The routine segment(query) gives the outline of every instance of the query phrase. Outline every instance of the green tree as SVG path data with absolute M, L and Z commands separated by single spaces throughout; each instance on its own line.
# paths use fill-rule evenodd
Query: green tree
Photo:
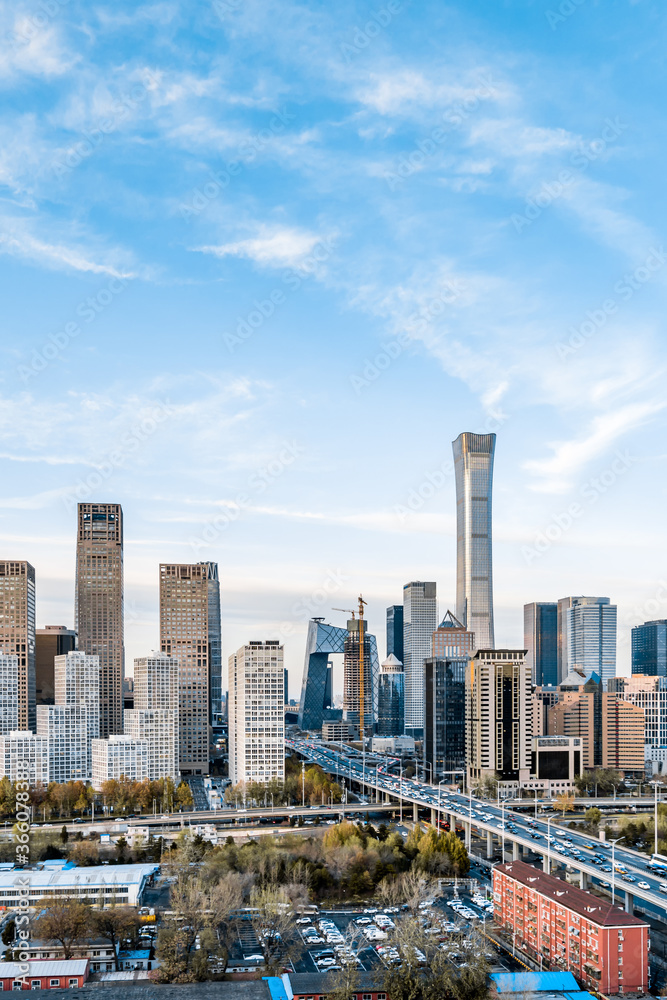
M 601 810 L 595 807 L 587 809 L 584 816 L 587 825 L 593 828 L 598 828 L 602 818 Z
M 60 836 L 61 841 L 64 845 L 68 843 L 69 837 L 68 831 L 66 825 L 63 825 Z

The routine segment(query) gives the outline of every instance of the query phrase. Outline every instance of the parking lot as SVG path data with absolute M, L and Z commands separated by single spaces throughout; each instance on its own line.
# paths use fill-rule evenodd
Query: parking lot
M 400 963 L 400 957 L 394 941 L 400 922 L 408 916 L 407 907 L 371 907 L 342 910 L 324 910 L 299 918 L 297 928 L 303 943 L 303 954 L 294 967 L 299 973 L 340 969 L 345 964 L 355 964 L 360 972 Z M 444 886 L 437 898 L 422 901 L 417 914 L 426 934 L 436 937 L 440 946 L 457 966 L 463 965 L 467 941 L 472 926 L 484 928 L 486 919 L 492 919 L 492 909 L 489 899 L 491 886 L 465 882 L 465 887 Z M 495 950 L 489 945 L 488 961 L 497 962 Z M 425 961 L 425 957 L 417 951 L 416 959 Z

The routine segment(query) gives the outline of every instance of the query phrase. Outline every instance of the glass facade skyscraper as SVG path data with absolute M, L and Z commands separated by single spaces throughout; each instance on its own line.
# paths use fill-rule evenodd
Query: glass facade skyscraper
M 445 772 L 463 769 L 465 765 L 466 705 L 466 658 L 448 659 L 434 657 L 425 659 L 425 709 L 424 760 L 429 769 L 429 779 L 436 782 Z
M 424 735 L 424 660 L 431 656 L 432 636 L 437 627 L 436 582 L 421 582 L 417 581 L 404 585 L 404 656 L 405 686 L 405 730 L 407 734 L 418 739 Z
M 527 651 L 527 660 L 531 670 L 533 684 L 537 686 L 558 685 L 558 649 L 557 602 L 534 602 L 524 605 L 524 645 Z
M 395 605 L 386 608 L 386 648 L 387 656 L 394 655 L 399 662 L 403 663 L 404 659 L 404 611 L 402 605 Z
M 560 640 L 567 650 L 567 667 L 568 673 L 575 671 L 588 677 L 595 673 L 599 676 L 605 689 L 607 680 L 615 676 L 616 666 L 617 607 L 611 604 L 608 597 L 582 597 L 562 598 L 558 603 L 560 612 L 561 606 L 565 605 L 561 618 L 563 625 Z
M 632 659 L 632 674 L 639 674 L 663 677 L 667 677 L 667 620 L 656 620 L 647 622 L 632 629 L 631 637 Z
M 377 736 L 399 736 L 404 734 L 404 676 L 403 665 L 394 654 L 390 654 L 381 665 L 378 690 L 378 715 Z
M 474 633 L 477 649 L 494 649 L 493 581 L 492 576 L 492 480 L 496 434 L 482 435 L 464 431 L 453 443 L 456 485 L 457 521 L 457 577 L 456 616 L 465 627 Z

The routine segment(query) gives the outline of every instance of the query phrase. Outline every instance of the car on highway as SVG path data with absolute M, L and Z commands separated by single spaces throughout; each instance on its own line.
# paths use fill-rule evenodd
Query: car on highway
M 645 881 L 639 881 L 637 884 L 639 888 L 645 889 L 646 890 L 650 890 L 651 887 L 650 884 Z
M 622 880 L 627 882 L 634 883 L 637 881 L 636 878 L 631 875 L 627 873 L 622 873 L 621 876 Z

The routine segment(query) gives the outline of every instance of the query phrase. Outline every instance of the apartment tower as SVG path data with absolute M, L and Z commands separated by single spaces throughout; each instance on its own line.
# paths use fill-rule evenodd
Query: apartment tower
M 491 649 L 495 646 L 494 631 L 492 562 L 492 483 L 496 435 L 464 432 L 453 443 L 456 486 L 457 521 L 457 575 L 456 616 L 465 627 L 474 633 L 477 647 L 481 649 Z
M 169 778 L 177 782 L 179 767 L 179 702 L 181 695 L 179 680 L 179 663 L 177 658 L 163 653 L 153 653 L 152 655 L 134 660 L 134 709 L 124 711 L 124 731 L 126 736 L 133 738 L 138 748 L 142 742 L 147 742 L 147 777 L 151 780 Z M 131 747 L 118 744 L 116 748 L 108 747 L 107 752 L 107 763 L 116 755 L 120 755 L 124 752 L 136 753 Z M 99 748 L 100 760 L 104 751 Z
M 35 722 L 35 571 L 32 565 L 26 561 L 0 560 L 0 652 L 18 656 L 18 700 L 19 728 L 23 730 L 34 730 Z
M 179 667 L 179 769 L 185 775 L 207 775 L 209 768 L 209 724 L 213 721 L 211 717 L 211 691 L 221 693 L 220 665 L 221 646 L 219 588 L 217 564 L 208 562 L 193 564 L 160 564 L 160 644 L 162 652 L 177 659 Z M 217 708 L 221 712 L 220 701 Z
M 252 641 L 228 658 L 229 772 L 232 784 L 257 782 L 266 783 L 274 779 L 284 781 L 284 672 L 283 647 L 276 641 Z
M 531 677 L 524 650 L 478 650 L 467 663 L 466 684 L 466 756 L 468 772 L 468 787 L 487 777 L 495 778 L 514 787 L 527 780 L 530 774 L 532 729 Z
M 533 684 L 537 686 L 554 686 L 559 683 L 558 670 L 558 649 L 557 602 L 532 602 L 524 606 L 524 641 Z
M 436 583 L 414 581 L 404 586 L 403 622 L 405 690 L 405 733 L 419 740 L 424 735 L 425 715 L 425 673 L 424 662 L 432 654 L 432 637 L 437 625 L 437 612 Z
M 124 653 L 123 590 L 123 518 L 120 504 L 106 503 L 80 503 L 78 507 L 75 614 L 79 650 L 100 659 L 100 736 L 122 733 Z

